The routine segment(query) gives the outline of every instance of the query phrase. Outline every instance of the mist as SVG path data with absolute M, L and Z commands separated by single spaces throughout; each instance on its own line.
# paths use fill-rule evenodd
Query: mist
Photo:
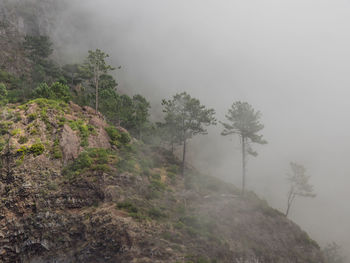
M 141 93 L 151 102 L 155 120 L 159 116 L 161 99 L 169 97 L 178 92 L 186 91 L 209 107 L 215 108 L 218 120 L 224 121 L 224 115 L 233 102 L 239 100 L 247 101 L 262 113 L 262 123 L 266 126 L 262 133 L 269 144 L 255 147 L 260 155 L 248 159 L 247 187 L 269 202 L 272 206 L 284 212 L 288 185 L 286 177 L 291 160 L 300 163 L 306 167 L 317 196 L 313 199 L 297 199 L 291 210 L 290 218 L 297 223 L 322 245 L 335 240 L 346 250 L 350 245 L 349 227 L 350 213 L 346 203 L 350 198 L 348 189 L 350 169 L 349 113 L 350 79 L 349 71 L 350 51 L 350 19 L 348 12 L 350 5 L 349 1 L 311 0 L 267 0 L 233 1 L 185 0 L 171 1 L 151 0 L 147 1 L 93 0 L 75 0 L 68 3 L 69 8 L 57 16 L 58 22 L 52 36 L 57 49 L 57 55 L 63 63 L 81 62 L 89 49 L 100 48 L 109 54 L 111 64 L 123 67 L 114 73 L 119 84 L 118 89 L 127 94 Z M 189 146 L 191 163 L 199 170 L 240 186 L 241 179 L 239 141 L 236 137 L 224 137 L 220 135 L 222 128 L 220 124 L 215 128 L 211 128 L 208 135 L 193 139 Z

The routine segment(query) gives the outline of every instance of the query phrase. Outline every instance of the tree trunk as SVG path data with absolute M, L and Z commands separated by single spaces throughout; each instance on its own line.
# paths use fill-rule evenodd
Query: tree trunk
M 295 191 L 294 193 L 294 188 L 292 187 L 289 193 L 287 203 L 287 209 L 285 215 L 287 217 L 289 213 L 291 206 L 296 196 Z
M 100 77 L 96 76 L 96 83 L 95 81 L 96 85 L 95 83 L 96 93 L 95 107 L 96 115 L 98 111 L 98 102 L 99 98 L 98 100 L 99 92 L 99 83 L 98 78 Z
M 182 168 L 182 175 L 184 178 L 185 170 L 185 164 L 186 148 L 186 139 L 184 139 L 183 148 L 183 153 Z
M 287 218 L 291 205 L 291 203 L 288 203 L 287 205 L 287 209 L 285 215 Z
M 246 147 L 245 142 L 246 144 L 246 139 L 244 135 L 241 135 L 242 145 L 242 195 L 243 197 L 245 193 L 246 179 L 246 149 L 245 149 Z

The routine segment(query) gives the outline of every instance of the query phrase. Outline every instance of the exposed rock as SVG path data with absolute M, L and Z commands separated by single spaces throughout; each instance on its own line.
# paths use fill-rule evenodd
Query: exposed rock
M 108 135 L 104 128 L 99 128 L 97 131 L 97 135 L 90 135 L 88 139 L 89 147 L 94 148 L 103 148 L 110 149 L 111 147 L 110 140 Z
M 65 123 L 62 132 L 60 141 L 60 145 L 62 149 L 64 163 L 66 163 L 75 159 L 78 157 L 80 150 L 80 142 L 79 138 L 73 130 L 66 124 Z
M 78 112 L 80 112 L 82 109 L 80 106 L 71 101 L 70 100 L 69 105 L 73 111 Z
M 95 109 L 91 108 L 93 107 L 87 106 L 83 106 L 83 111 L 84 111 L 90 115 L 95 115 L 96 113 Z
M 104 128 L 108 126 L 108 124 L 102 119 L 96 116 L 94 116 L 90 119 L 89 124 L 90 124 L 96 127 L 100 127 Z M 95 114 L 95 113 L 96 112 L 92 113 Z

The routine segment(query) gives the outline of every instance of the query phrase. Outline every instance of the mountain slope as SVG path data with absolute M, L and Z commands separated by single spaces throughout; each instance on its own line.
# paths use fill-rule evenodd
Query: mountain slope
M 185 178 L 180 177 L 178 160 L 169 152 L 157 147 L 152 147 L 130 139 L 127 131 L 108 126 L 100 115 L 96 115 L 91 108 L 42 99 L 38 99 L 21 106 L 11 105 L 2 108 L 0 126 L 3 161 L 2 176 L 0 186 L 1 197 L 0 208 L 0 261 L 5 262 L 284 262 L 323 262 L 318 245 L 296 225 L 251 193 L 245 198 L 240 197 L 239 192 L 234 186 L 222 182 L 212 177 L 199 174 L 192 169 Z M 5 142 L 10 134 L 10 143 Z

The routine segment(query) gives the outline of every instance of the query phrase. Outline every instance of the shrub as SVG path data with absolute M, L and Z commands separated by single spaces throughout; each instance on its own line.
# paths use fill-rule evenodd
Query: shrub
M 39 155 L 43 154 L 43 153 L 45 149 L 44 145 L 41 143 L 36 143 L 34 144 L 30 147 L 29 152 L 35 156 L 39 156 Z
M 92 148 L 94 149 L 89 149 L 89 151 L 88 152 L 90 157 L 95 159 L 95 163 L 100 164 L 107 164 L 108 162 L 108 160 L 109 154 L 107 150 L 103 148 Z
M 90 134 L 95 132 L 94 127 L 90 125 L 85 124 L 85 123 L 83 120 L 79 119 L 80 120 L 73 121 L 69 121 L 69 126 L 75 131 L 79 131 L 79 133 L 81 140 L 81 146 L 83 147 L 87 147 L 88 145 L 88 138 L 90 135 Z
M 64 156 L 63 155 L 61 148 L 59 144 L 59 140 L 57 138 L 54 142 L 52 152 L 53 157 L 56 159 L 60 159 Z
M 165 213 L 160 210 L 161 209 L 155 208 L 154 207 L 148 210 L 148 214 L 151 218 L 156 219 L 166 218 L 168 216 Z
M 28 147 L 24 146 L 21 146 L 16 152 L 22 156 L 23 156 L 30 152 L 30 148 L 29 150 Z
M 115 161 L 116 157 L 114 154 L 109 152 L 105 149 L 96 148 L 92 148 L 84 152 L 82 152 L 74 162 L 68 166 L 64 168 L 64 173 L 68 178 L 72 178 L 72 176 L 78 175 L 88 170 L 95 171 L 106 171 L 110 170 L 109 165 L 110 162 Z
M 118 203 L 117 206 L 118 209 L 121 209 L 131 213 L 136 213 L 138 212 L 138 208 L 131 203 L 132 202 L 126 201 L 124 202 Z
M 129 133 L 125 132 L 121 132 L 121 136 L 120 141 L 122 144 L 126 144 L 130 143 L 131 139 L 131 137 Z
M 91 158 L 87 152 L 82 152 L 84 153 L 81 153 L 77 159 L 76 159 L 71 168 L 72 168 L 73 172 L 74 171 L 82 170 L 86 168 L 90 168 L 93 162 L 92 158 Z
M 121 131 L 120 131 L 114 126 L 108 126 L 110 127 L 106 127 L 105 129 L 107 133 L 110 138 L 110 142 L 111 144 L 116 146 L 119 147 L 119 146 L 128 144 L 131 140 L 129 133 Z
M 15 136 L 21 133 L 21 129 L 18 128 L 13 130 L 12 129 L 11 134 L 13 136 Z
M 50 87 L 45 83 L 41 83 L 34 91 L 34 96 L 37 98 L 42 98 L 54 100 L 60 100 L 66 102 L 68 102 L 71 98 L 71 96 L 70 91 L 68 86 L 59 82 L 54 82 Z
M 125 158 L 121 157 L 118 162 L 116 166 L 116 168 L 118 168 L 120 173 L 125 172 L 131 172 L 131 173 L 135 171 L 136 160 L 129 158 Z

